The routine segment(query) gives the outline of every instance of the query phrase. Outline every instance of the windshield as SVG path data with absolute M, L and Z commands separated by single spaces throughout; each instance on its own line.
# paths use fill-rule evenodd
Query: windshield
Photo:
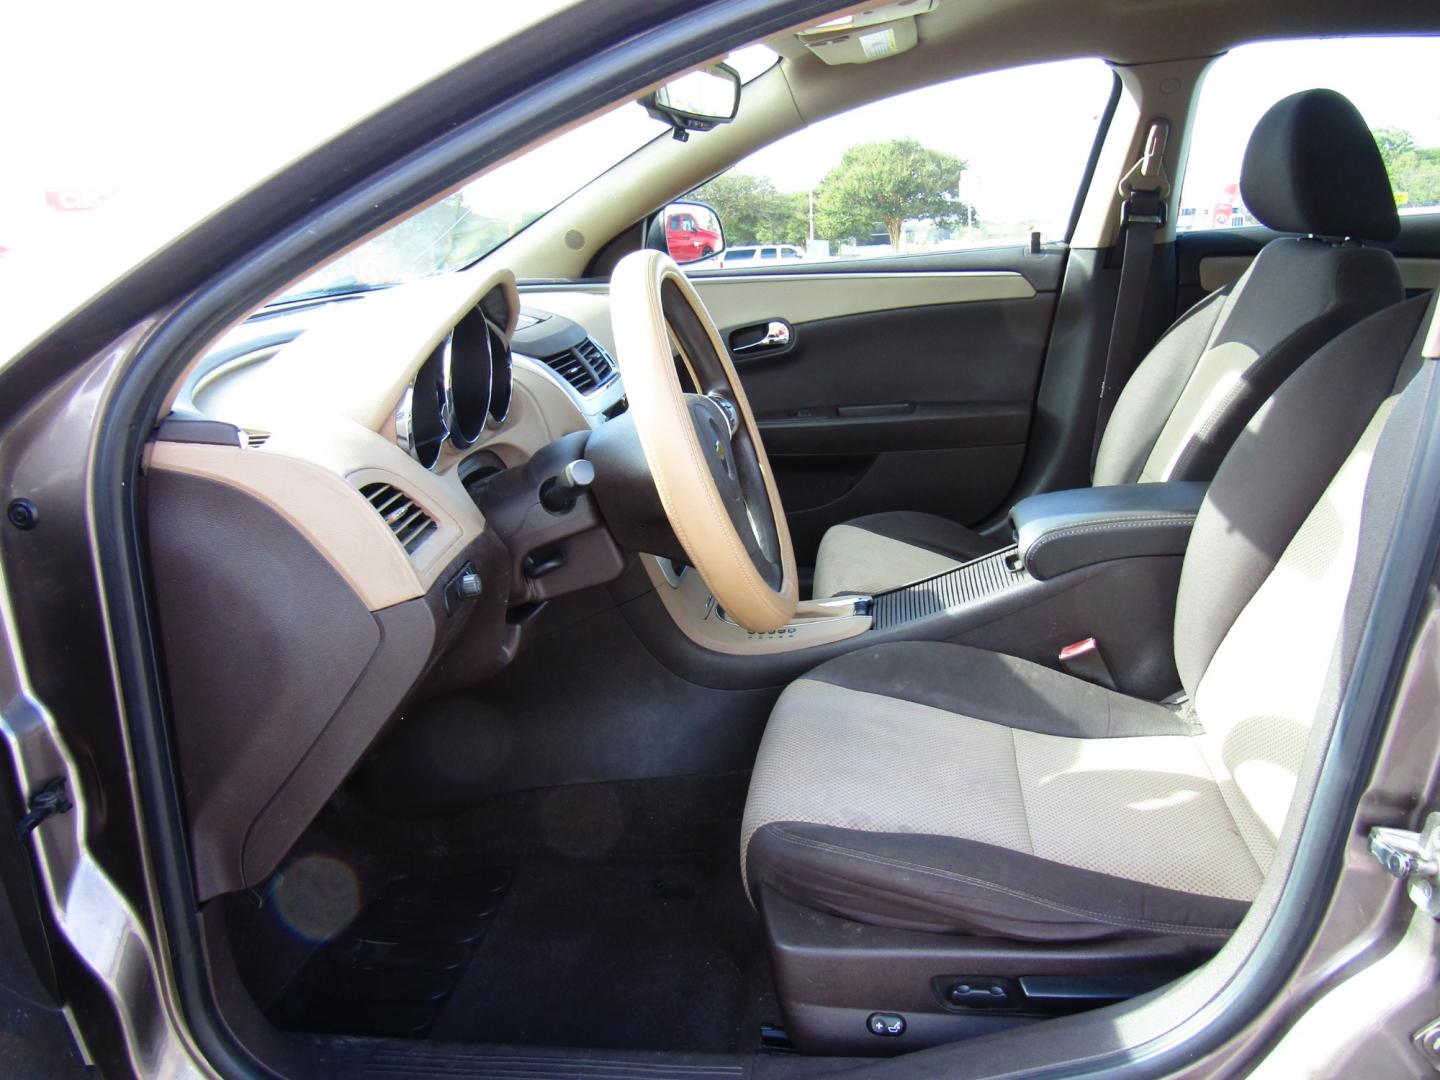
M 667 128 L 648 115 L 638 103 L 630 103 L 570 131 L 483 176 L 311 274 L 280 297 L 279 301 L 388 285 L 455 269 L 484 256 Z
M 639 103 L 631 102 L 610 111 L 506 163 L 309 275 L 271 303 L 386 286 L 461 268 L 486 255 L 651 140 L 669 132 L 669 125 L 651 117 Z M 776 53 L 764 46 L 749 46 L 726 58 L 747 82 L 779 60 Z

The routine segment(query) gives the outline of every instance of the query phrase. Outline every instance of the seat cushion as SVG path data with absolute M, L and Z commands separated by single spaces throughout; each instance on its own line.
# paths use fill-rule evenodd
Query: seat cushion
M 945 572 L 1002 546 L 951 520 L 926 513 L 901 511 L 863 516 L 826 530 L 818 550 L 811 596 L 817 599 L 848 594 L 872 594 Z
M 753 898 L 764 886 L 814 908 L 870 924 L 1031 940 L 1079 940 L 1138 933 L 1223 937 L 1239 922 L 1263 879 L 1200 745 L 1198 726 L 1165 707 L 1127 697 L 1026 661 L 948 643 L 914 642 L 872 647 L 822 665 L 787 689 L 775 707 L 758 756 L 742 831 L 742 861 Z

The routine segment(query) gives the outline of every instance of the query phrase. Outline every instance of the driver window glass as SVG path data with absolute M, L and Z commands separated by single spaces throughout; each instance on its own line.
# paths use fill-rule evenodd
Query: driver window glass
M 1115 79 L 1110 67 L 1100 60 L 1075 60 L 988 73 L 901 94 L 816 123 L 753 154 L 686 196 L 718 210 L 730 252 L 719 256 L 724 266 L 736 266 L 744 249 L 764 244 L 793 245 L 794 251 L 762 250 L 759 261 L 821 260 L 929 253 L 1024 243 L 1037 228 L 1045 239 L 1065 239 L 1075 198 Z

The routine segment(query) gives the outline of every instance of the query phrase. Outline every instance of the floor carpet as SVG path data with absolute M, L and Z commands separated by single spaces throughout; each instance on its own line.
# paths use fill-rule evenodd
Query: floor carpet
M 750 1053 L 758 1049 L 760 1024 L 780 1022 L 759 922 L 745 898 L 733 860 L 716 857 L 657 857 L 629 862 L 547 862 L 517 867 L 493 920 L 429 1035 L 437 1040 L 579 1047 Z

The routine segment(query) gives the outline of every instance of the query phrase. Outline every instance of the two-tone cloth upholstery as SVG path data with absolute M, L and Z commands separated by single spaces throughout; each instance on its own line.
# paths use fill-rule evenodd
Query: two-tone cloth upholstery
M 1100 444 L 1092 480 L 1095 485 L 1182 480 L 1209 480 L 1247 421 L 1276 388 L 1324 343 L 1362 319 L 1403 298 L 1403 286 L 1393 257 L 1382 249 L 1361 246 L 1356 239 L 1387 240 L 1398 234 L 1398 219 L 1382 160 L 1362 117 L 1346 98 L 1330 90 L 1312 90 L 1289 96 L 1268 110 L 1252 134 L 1244 161 L 1240 190 L 1252 214 L 1274 229 L 1311 235 L 1279 238 L 1265 246 L 1236 285 L 1216 292 L 1182 315 L 1137 367 L 1119 398 Z M 813 592 L 815 597 L 877 592 L 945 571 L 1001 545 L 939 515 L 901 512 L 871 515 L 828 529 L 818 550 Z
M 775 706 L 758 755 L 743 823 L 742 862 L 753 899 L 770 889 L 813 908 L 871 924 L 1035 940 L 1078 940 L 1140 933 L 1222 939 L 1238 923 L 1268 872 L 1283 827 L 1302 814 L 1346 683 L 1415 446 L 1423 400 L 1434 379 L 1434 364 L 1418 358 L 1433 300 L 1421 297 L 1373 316 L 1325 347 L 1253 417 L 1207 491 L 1184 562 L 1176 609 L 1175 661 L 1192 706 L 1180 712 L 1116 693 L 1023 660 L 947 643 L 900 643 L 871 647 L 828 662 L 787 688 Z

